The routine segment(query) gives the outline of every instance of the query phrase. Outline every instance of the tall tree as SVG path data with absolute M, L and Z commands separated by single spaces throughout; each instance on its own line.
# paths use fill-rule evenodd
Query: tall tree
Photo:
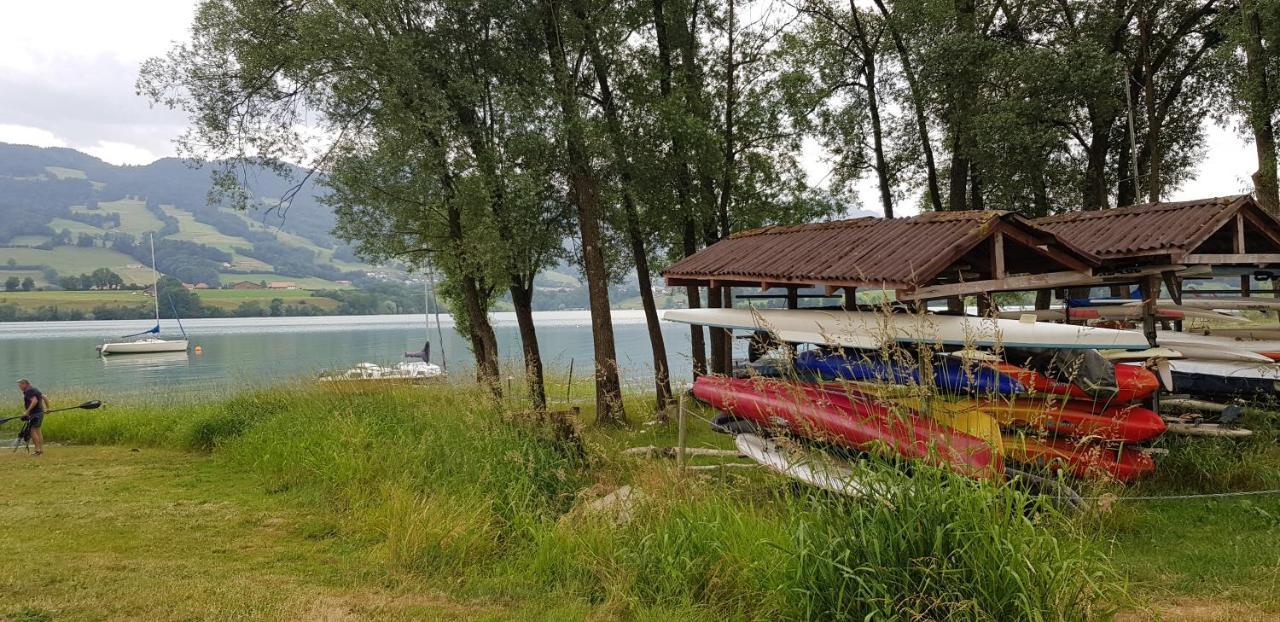
M 595 362 L 597 423 L 614 424 L 624 422 L 626 417 L 622 400 L 608 292 L 608 276 L 604 253 L 601 227 L 603 207 L 599 181 L 591 161 L 586 139 L 586 124 L 579 101 L 578 77 L 571 72 L 567 58 L 571 33 L 576 34 L 575 41 L 581 40 L 582 24 L 574 24 L 577 28 L 575 33 L 567 32 L 566 24 L 571 22 L 566 15 L 560 0 L 542 0 L 542 25 L 553 92 L 561 123 L 559 130 L 564 146 L 571 197 L 576 204 L 584 270 L 587 281 L 592 327 Z
M 1243 77 L 1237 81 L 1240 85 L 1238 98 L 1244 105 L 1244 113 L 1253 137 L 1258 163 L 1257 171 L 1252 175 L 1256 195 L 1260 205 L 1274 215 L 1280 216 L 1280 190 L 1277 183 L 1277 157 L 1275 131 L 1275 120 L 1277 115 L 1276 72 L 1280 70 L 1280 59 L 1276 58 L 1276 40 L 1280 33 L 1280 4 L 1272 0 L 1240 0 L 1238 25 L 1235 30 L 1237 43 L 1243 51 L 1245 59 Z

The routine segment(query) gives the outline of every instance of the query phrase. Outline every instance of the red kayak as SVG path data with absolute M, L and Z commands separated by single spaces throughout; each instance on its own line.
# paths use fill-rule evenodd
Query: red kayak
M 717 409 L 771 428 L 784 428 L 797 435 L 862 450 L 872 449 L 876 446 L 888 447 L 901 456 L 948 468 L 962 474 L 977 478 L 997 478 L 1003 476 L 1003 462 L 989 444 L 974 436 L 959 432 L 912 412 L 908 414 L 897 413 L 856 392 L 845 394 L 830 392 L 814 385 L 759 379 L 738 379 L 704 376 L 696 379 L 692 391 L 695 397 Z
M 1128 447 L 1114 448 L 1095 443 L 1068 439 L 1039 438 L 1030 436 L 1006 435 L 1004 439 L 1005 454 L 1009 461 L 1062 471 L 1081 478 L 1108 478 L 1123 482 L 1133 480 L 1154 470 L 1154 462 L 1148 454 Z
M 1098 401 L 1100 398 L 1089 394 L 1075 384 L 1062 382 L 1048 377 L 1038 372 L 1006 363 L 993 363 L 991 367 L 1001 373 L 1011 376 L 1032 392 L 1056 395 L 1061 395 L 1080 400 Z M 1159 387 L 1159 381 L 1156 375 L 1145 368 L 1135 365 L 1115 365 L 1117 383 L 1119 390 L 1115 396 L 1107 399 L 1110 403 L 1123 404 L 1144 398 L 1155 392 Z
M 1069 400 L 1059 400 L 1031 398 L 1018 398 L 1008 402 L 992 401 L 981 410 L 995 417 L 998 421 L 1047 431 L 1058 436 L 1088 437 L 1101 440 L 1137 443 L 1156 437 L 1165 431 L 1167 425 L 1155 411 L 1135 405 L 1115 406 L 1096 410 L 1094 403 Z

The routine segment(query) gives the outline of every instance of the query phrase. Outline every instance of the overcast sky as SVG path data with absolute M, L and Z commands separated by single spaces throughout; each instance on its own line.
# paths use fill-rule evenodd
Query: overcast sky
M 44 0 L 43 2 L 6 2 L 4 20 L 0 20 L 0 142 L 72 147 L 116 164 L 143 164 L 174 153 L 173 139 L 182 132 L 186 120 L 180 113 L 152 106 L 133 91 L 140 62 L 166 52 L 173 42 L 186 39 L 196 0 Z M 1168 198 L 1172 200 L 1229 194 L 1249 190 L 1248 175 L 1257 167 L 1252 147 L 1231 131 L 1212 126 L 1207 155 L 1195 179 Z M 811 181 L 825 180 L 830 169 L 818 150 L 808 149 L 804 159 Z M 872 179 L 862 184 L 861 201 L 865 209 L 877 210 L 878 200 Z

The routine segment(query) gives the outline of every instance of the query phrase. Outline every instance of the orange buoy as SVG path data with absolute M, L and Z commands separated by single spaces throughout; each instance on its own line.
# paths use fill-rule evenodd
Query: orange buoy
M 202 347 L 197 345 L 194 349 L 195 354 L 200 354 L 203 352 Z

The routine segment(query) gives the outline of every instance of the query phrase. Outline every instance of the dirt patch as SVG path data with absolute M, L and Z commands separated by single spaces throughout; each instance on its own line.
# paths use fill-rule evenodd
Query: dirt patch
M 1122 612 L 1115 617 L 1116 622 L 1144 622 L 1148 621 L 1189 622 L 1256 622 L 1275 620 L 1275 615 L 1267 613 L 1253 605 L 1220 600 L 1184 598 L 1177 598 L 1168 603 L 1154 604 L 1140 611 Z

